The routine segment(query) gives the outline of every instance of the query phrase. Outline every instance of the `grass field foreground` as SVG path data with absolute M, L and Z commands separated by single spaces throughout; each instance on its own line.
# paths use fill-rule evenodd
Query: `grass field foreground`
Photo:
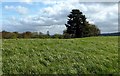
M 2 43 L 2 55 L 3 69 L 2 69 L 4 74 L 75 74 L 79 73 L 84 74 L 101 74 L 118 73 L 118 37 L 116 36 L 110 36 L 106 37 L 94 37 L 70 39 L 3 39 Z

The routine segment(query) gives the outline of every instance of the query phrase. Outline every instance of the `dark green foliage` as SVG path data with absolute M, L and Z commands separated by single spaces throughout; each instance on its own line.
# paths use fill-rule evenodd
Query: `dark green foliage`
M 65 24 L 67 28 L 66 32 L 69 34 L 70 34 L 71 37 L 79 38 L 82 37 L 95 36 L 100 34 L 100 31 L 95 25 L 89 24 L 90 23 L 86 21 L 86 19 L 85 15 L 83 15 L 81 11 L 77 9 L 73 9 L 71 13 L 70 11 L 70 14 L 68 16 L 69 20 L 68 18 L 67 24 Z
M 87 24 L 86 27 L 85 27 L 82 29 L 86 31 L 83 31 L 83 37 L 98 36 L 100 33 L 100 31 L 95 25 L 91 24 Z
M 28 31 L 23 33 L 23 38 L 31 38 L 32 37 L 32 33 Z
M 67 34 L 61 35 L 63 34 L 59 34 L 49 35 L 49 32 L 46 33 L 48 34 L 44 34 L 40 32 L 39 33 L 37 32 L 31 32 L 29 31 L 21 33 L 16 32 L 12 32 L 2 31 L 0 34 L 1 36 L 2 34 L 2 38 L 5 39 L 11 39 L 22 38 L 26 39 L 31 38 L 38 38 L 42 39 L 53 38 L 61 39 L 66 38 L 71 38 L 69 37 L 67 37 Z M 68 35 L 69 36 L 69 33 Z
M 64 36 L 60 34 L 56 34 L 51 37 L 54 38 L 63 39 L 64 37 Z
M 2 38 L 8 39 L 12 38 L 11 39 L 19 37 L 17 36 L 19 35 L 15 33 L 17 32 L 10 33 L 12 32 L 2 31 Z
M 42 32 L 36 33 L 38 32 L 32 32 L 28 31 L 21 33 L 16 32 L 12 32 L 2 31 L 0 34 L 1 34 L 3 39 L 10 39 L 23 38 L 42 38 L 43 39 L 52 37 L 50 35 L 41 33 Z

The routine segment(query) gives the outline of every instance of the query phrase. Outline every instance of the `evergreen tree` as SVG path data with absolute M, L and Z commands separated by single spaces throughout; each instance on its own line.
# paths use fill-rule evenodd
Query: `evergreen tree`
M 67 24 L 65 24 L 67 28 L 67 33 L 68 33 L 77 38 L 84 36 L 83 35 L 83 28 L 85 25 L 86 19 L 85 15 L 81 14 L 83 13 L 81 12 L 77 9 L 73 9 L 72 11 L 68 16 L 69 18 Z
M 68 18 L 67 24 L 65 24 L 67 28 L 66 33 L 67 33 L 72 37 L 78 38 L 88 36 L 92 36 L 96 35 L 97 32 L 97 34 L 100 33 L 99 29 L 97 27 L 90 24 L 88 24 L 90 23 L 86 21 L 86 19 L 85 15 L 83 15 L 81 11 L 77 9 L 73 9 L 71 13 L 70 11 L 70 14 L 68 16 L 69 20 Z M 96 30 L 98 31 L 95 31 Z

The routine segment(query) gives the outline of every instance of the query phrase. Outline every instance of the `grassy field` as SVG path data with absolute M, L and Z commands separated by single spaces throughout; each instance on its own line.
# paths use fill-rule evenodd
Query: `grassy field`
M 91 37 L 87 38 L 71 39 L 3 39 L 2 49 L 3 67 L 2 69 L 4 74 L 75 74 L 79 73 L 84 74 L 101 74 L 118 73 L 118 37 L 116 36 L 110 36 L 106 37 Z

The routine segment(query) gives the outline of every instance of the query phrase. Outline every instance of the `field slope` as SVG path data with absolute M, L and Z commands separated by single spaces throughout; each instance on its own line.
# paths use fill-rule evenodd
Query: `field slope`
M 3 39 L 2 49 L 3 65 L 3 69 L 2 69 L 4 74 L 75 74 L 79 73 L 84 74 L 93 74 L 91 73 L 99 74 L 103 74 L 118 73 L 118 37 L 116 36 L 108 36 L 104 37 L 91 37 L 87 38 L 71 39 Z

